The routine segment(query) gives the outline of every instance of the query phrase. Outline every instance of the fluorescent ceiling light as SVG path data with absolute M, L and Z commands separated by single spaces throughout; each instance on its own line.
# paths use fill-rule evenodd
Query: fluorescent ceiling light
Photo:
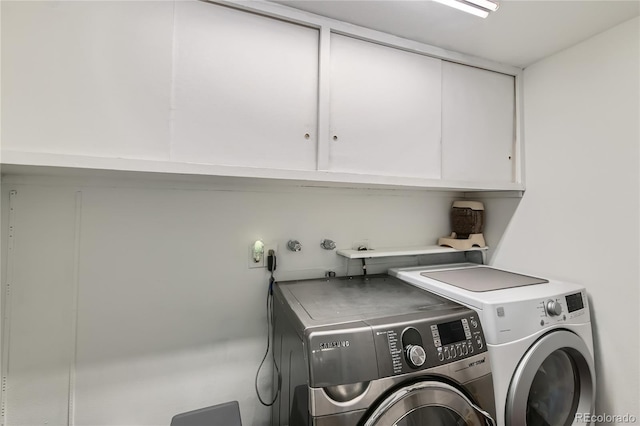
M 492 12 L 497 10 L 499 6 L 498 4 L 492 1 L 486 0 L 465 0 L 468 2 L 478 6 L 482 8 L 487 9 Z
M 459 2 L 456 0 L 434 0 L 443 4 L 457 9 L 466 12 L 480 17 L 485 18 L 489 15 L 488 11 L 477 8 L 465 3 Z
M 489 14 L 489 12 L 494 11 L 498 9 L 498 4 L 488 0 L 434 0 L 440 3 L 474 15 L 479 17 L 486 18 Z

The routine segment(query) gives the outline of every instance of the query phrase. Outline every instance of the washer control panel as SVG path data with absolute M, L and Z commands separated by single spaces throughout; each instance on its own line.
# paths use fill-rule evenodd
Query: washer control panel
M 377 325 L 373 327 L 380 372 L 386 375 L 397 375 L 434 367 L 474 356 L 486 351 L 486 343 L 478 315 L 470 310 L 466 310 L 464 314 L 448 315 L 436 320 L 423 319 L 389 325 Z
M 485 348 L 485 344 L 479 325 L 478 319 L 474 318 L 463 318 L 459 320 L 446 323 L 430 325 L 430 330 L 439 361 L 453 360 L 467 356 L 478 352 Z

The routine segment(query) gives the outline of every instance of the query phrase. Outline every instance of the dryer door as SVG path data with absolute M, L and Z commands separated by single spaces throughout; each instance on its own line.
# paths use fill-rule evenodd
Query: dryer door
M 400 387 L 383 399 L 370 414 L 360 423 L 364 426 L 421 426 L 425 425 L 434 426 L 495 426 L 495 422 L 488 413 L 482 410 L 475 404 L 460 390 L 446 383 L 435 381 L 424 381 Z
M 507 426 L 554 426 L 578 424 L 585 424 L 580 415 L 593 414 L 595 397 L 595 375 L 592 357 L 584 341 L 574 333 L 564 330 L 560 330 L 544 335 L 531 347 L 522 359 L 515 372 L 508 392 L 505 417 Z

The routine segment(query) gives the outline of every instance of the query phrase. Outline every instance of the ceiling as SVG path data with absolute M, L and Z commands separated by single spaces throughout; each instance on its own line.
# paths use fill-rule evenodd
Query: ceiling
M 640 14 L 640 0 L 615 1 L 571 0 L 556 1 L 538 0 L 501 0 L 499 10 L 485 19 L 476 17 L 429 0 L 277 0 L 276 2 L 317 14 L 458 52 L 476 56 L 502 63 L 523 68 L 545 57 L 558 52 Z

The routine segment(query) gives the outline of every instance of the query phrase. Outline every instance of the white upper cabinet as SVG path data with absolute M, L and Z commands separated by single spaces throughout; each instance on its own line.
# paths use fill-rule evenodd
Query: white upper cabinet
M 330 97 L 329 170 L 338 172 L 361 173 L 365 174 L 440 179 L 441 93 L 441 60 L 332 33 L 330 45 L 331 56 Z
M 178 162 L 300 170 L 316 170 L 318 60 L 319 30 L 204 2 L 176 2 L 174 89 L 174 119 L 171 158 Z
M 513 76 L 443 61 L 442 74 L 442 179 L 450 181 L 457 181 L 507 183 L 515 182 L 515 84 Z
M 168 2 L 5 2 L 2 6 L 2 98 L 1 161 L 4 166 L 39 166 L 59 168 L 265 178 L 336 184 L 383 185 L 461 190 L 524 190 L 521 164 L 522 140 L 516 137 L 516 101 L 515 78 L 522 70 L 318 16 L 270 2 L 248 2 L 240 0 L 184 1 Z
M 2 2 L 2 150 L 27 153 L 153 160 L 169 160 L 169 136 L 172 53 L 173 4 L 169 2 L 33 2 Z

